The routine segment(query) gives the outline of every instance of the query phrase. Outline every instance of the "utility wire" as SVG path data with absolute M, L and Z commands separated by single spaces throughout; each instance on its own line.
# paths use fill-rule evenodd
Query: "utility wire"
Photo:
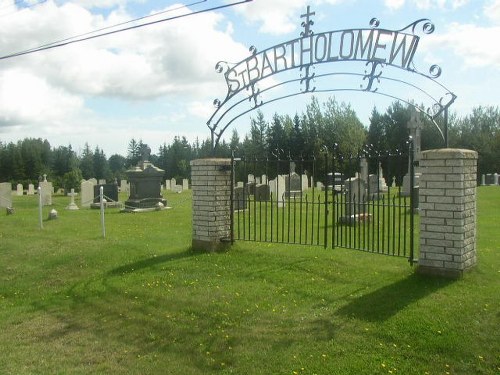
M 152 25 L 186 17 L 230 7 L 241 4 L 253 1 L 254 0 L 243 0 L 232 3 L 204 9 L 190 13 L 179 15 L 145 23 L 103 33 L 72 40 L 65 40 L 34 48 L 11 54 L 2 56 L 0 56 L 0 60 L 3 60 L 30 54 L 50 49 L 54 49 L 60 47 L 85 41 L 122 32 L 140 28 Z
M 138 21 L 157 16 L 163 14 L 175 11 L 186 7 L 190 7 L 208 1 L 206 0 L 203 0 L 195 2 L 189 4 L 180 6 L 162 11 L 149 15 L 137 18 L 127 21 L 95 30 L 56 41 L 49 43 L 33 48 L 25 50 L 19 53 L 27 53 L 34 52 L 65 42 L 70 41 L 77 38 L 81 38 L 85 36 L 97 33 L 102 31 L 111 29 L 116 27 L 121 26 Z

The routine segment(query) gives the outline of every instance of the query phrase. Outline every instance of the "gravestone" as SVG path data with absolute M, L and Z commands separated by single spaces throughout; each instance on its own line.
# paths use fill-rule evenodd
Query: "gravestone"
M 350 178 L 345 181 L 346 196 L 345 199 L 345 216 L 350 222 L 353 218 L 353 216 L 364 212 L 364 202 L 366 191 L 366 185 L 365 181 L 358 177 Z
M 494 184 L 494 185 L 498 185 L 499 183 L 499 177 L 498 173 L 494 173 L 493 177 L 494 176 L 493 180 Z
M 481 185 L 484 186 L 485 184 L 485 180 L 486 182 L 485 178 L 485 174 L 482 174 L 481 177 Z
M 266 174 L 263 174 L 261 177 L 261 183 L 264 184 L 268 184 L 268 179 Z
M 123 192 L 127 192 L 127 194 L 130 190 L 130 187 L 128 181 L 124 179 L 123 178 L 120 182 L 120 191 Z
M 158 207 L 159 202 L 166 208 L 167 202 L 163 197 L 161 193 L 161 182 L 165 171 L 157 167 L 148 161 L 151 149 L 147 148 L 142 156 L 142 160 L 139 165 L 125 172 L 130 183 L 130 194 L 129 199 L 125 202 L 126 210 L 147 209 Z
M 270 189 L 269 185 L 265 184 L 257 184 L 255 188 L 255 201 L 259 201 L 260 202 L 265 201 L 269 201 L 270 197 Z
M 35 191 L 34 184 L 29 184 L 28 187 L 27 195 L 34 195 L 35 193 Z
M 383 176 L 383 172 L 380 162 L 379 167 L 378 174 L 370 174 L 368 177 L 368 189 L 369 199 L 374 198 L 379 199 L 382 193 L 388 193 L 388 187 Z
M 251 180 L 253 181 L 247 183 L 247 194 L 250 195 L 254 195 L 255 191 L 255 188 L 256 184 L 254 180 Z
M 299 196 L 301 196 L 302 192 L 302 186 L 301 177 L 297 174 L 295 172 L 286 177 L 285 175 L 286 196 L 289 197 L 293 198 Z
M 107 184 L 107 183 L 106 179 L 99 179 L 98 183 L 99 185 L 103 185 Z
M 68 195 L 71 199 L 69 204 L 66 208 L 66 209 L 71 210 L 77 210 L 80 208 L 76 205 L 75 200 L 75 196 L 77 195 L 74 190 L 74 188 L 72 188 L 70 193 Z
M 244 192 L 244 187 L 242 186 L 240 187 L 238 186 L 234 188 L 233 193 L 233 209 L 236 211 L 241 210 L 245 210 L 247 207 L 247 201 L 248 197 Z
M 169 190 L 170 192 L 171 188 L 171 182 L 170 180 L 166 180 L 165 183 L 165 190 Z
M 321 191 L 323 191 L 325 188 L 324 184 L 320 181 L 317 181 L 316 184 L 316 188 L 320 190 Z
M 97 185 L 98 183 L 97 179 L 93 178 L 91 178 L 87 181 L 90 181 L 93 185 Z
M 177 182 L 175 178 L 171 178 L 170 182 L 171 188 L 174 192 L 175 189 L 176 184 L 177 186 Z
M 18 196 L 22 196 L 23 194 L 23 185 L 21 184 L 17 184 L 16 189 L 16 195 Z
M 183 179 L 182 184 L 182 189 L 185 190 L 189 190 L 189 180 L 187 179 Z
M 239 181 L 236 183 L 236 187 L 240 187 L 242 188 L 244 187 L 244 183 L 243 181 Z
M 369 173 L 368 168 L 368 164 L 367 159 L 363 157 L 360 161 L 360 178 L 367 183 L 368 181 Z
M 304 173 L 301 177 L 302 187 L 301 185 L 301 190 L 304 191 L 308 189 L 309 189 L 309 183 L 308 176 L 305 174 Z
M 47 206 L 52 205 L 52 197 L 53 189 L 52 182 L 47 181 L 47 176 L 48 175 L 44 174 L 44 180 L 40 182 L 39 186 L 40 186 L 41 190 L 41 194 L 42 206 Z
M 295 171 L 296 166 L 294 162 L 290 162 L 290 174 L 285 176 L 285 181 L 286 197 L 293 197 L 300 196 L 302 193 L 302 185 L 301 178 Z
M 100 184 L 93 186 L 94 193 L 94 199 L 92 205 L 91 203 L 91 208 L 100 208 L 100 187 L 103 187 L 103 191 L 104 199 L 106 207 L 119 207 L 120 203 L 118 202 L 119 198 L 118 191 L 118 186 L 114 182 L 109 184 Z
M 277 202 L 277 206 L 280 207 L 284 207 L 285 205 L 285 177 L 279 174 L 276 178 L 270 181 L 269 182 L 270 191 L 272 196 L 273 202 Z
M 87 181 L 83 180 L 81 183 L 80 189 L 81 197 L 81 206 L 87 208 L 91 206 L 91 205 L 94 201 L 94 186 L 93 181 L 89 180 Z
M 3 208 L 8 208 L 12 207 L 12 187 L 10 183 L 0 183 L 0 207 Z
M 418 165 L 421 158 L 421 135 L 422 123 L 420 119 L 419 113 L 417 111 L 413 111 L 410 120 L 407 125 L 414 143 L 413 152 L 414 167 L 414 187 L 419 186 L 419 179 L 421 174 Z M 400 194 L 404 196 L 409 196 L 411 191 L 410 186 L 410 178 L 409 174 L 410 170 L 410 165 L 408 165 L 408 172 L 403 178 L 403 188 Z M 408 158 L 409 162 L 410 164 L 410 158 Z
M 248 174 L 247 179 L 248 183 L 253 182 L 255 182 L 255 178 L 253 174 Z
M 172 190 L 173 192 L 177 193 L 181 193 L 183 192 L 183 188 L 182 185 L 173 185 Z

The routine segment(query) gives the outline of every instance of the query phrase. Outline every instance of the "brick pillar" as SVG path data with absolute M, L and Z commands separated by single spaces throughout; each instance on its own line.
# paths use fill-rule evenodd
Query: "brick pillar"
M 231 225 L 230 204 L 231 182 L 231 159 L 200 159 L 191 161 L 191 181 L 193 201 L 192 202 L 192 246 L 194 250 L 211 251 L 217 251 L 225 249 L 230 243 L 230 239 L 231 235 L 230 230 Z
M 436 274 L 451 277 L 459 277 L 467 270 L 474 266 L 476 262 L 476 204 L 477 152 L 469 150 L 455 149 L 439 149 L 423 151 L 420 163 L 422 174 L 419 181 L 420 219 L 420 251 L 418 272 Z

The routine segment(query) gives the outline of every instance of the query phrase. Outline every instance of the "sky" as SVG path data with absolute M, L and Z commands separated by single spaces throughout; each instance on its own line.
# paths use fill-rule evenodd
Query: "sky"
M 239 0 L 190 0 L 184 3 L 166 0 L 0 0 L 0 143 L 16 142 L 27 137 L 47 139 L 53 147 L 70 145 L 79 154 L 87 143 L 93 149 L 98 146 L 108 157 L 114 154 L 126 156 L 128 144 L 132 138 L 148 144 L 155 154 L 162 144 L 170 144 L 176 136 L 185 137 L 191 142 L 211 137 L 207 122 L 215 111 L 214 99 L 224 102 L 229 89 L 223 74 L 215 70 L 218 61 L 227 61 L 230 67 L 251 56 L 250 47 L 254 45 L 258 52 L 299 38 L 307 7 L 313 12 L 311 29 L 315 34 L 346 29 L 371 29 L 370 20 L 375 17 L 379 20 L 379 29 L 400 30 L 422 18 L 431 20 L 436 30 L 426 35 L 418 24 L 419 43 L 412 61 L 417 70 L 428 75 L 430 66 L 439 65 L 442 72 L 436 80 L 423 79 L 424 90 L 436 86 L 457 96 L 449 111 L 460 117 L 470 114 L 474 107 L 500 104 L 500 68 L 500 0 L 255 0 L 229 6 Z M 265 94 L 258 98 L 265 104 L 259 108 L 270 122 L 274 113 L 294 115 L 303 113 L 314 94 L 321 104 L 333 95 L 338 102 L 350 104 L 364 125 L 368 127 L 370 114 L 374 106 L 382 113 L 395 99 L 369 92 L 349 91 L 321 92 L 322 82 L 318 79 L 310 82 L 318 91 L 275 101 Z M 264 90 L 290 78 L 319 76 L 325 66 L 332 73 L 347 70 L 359 75 L 367 72 L 368 65 L 347 61 L 318 65 L 309 72 L 295 69 L 263 79 L 258 88 Z M 242 116 L 230 124 L 223 137 L 229 139 L 234 128 L 242 138 L 248 132 L 251 119 L 257 117 L 251 100 L 245 100 L 250 91 L 241 90 L 242 104 L 235 113 Z M 103 33 L 165 19 L 169 20 L 30 54 L 8 57 L 13 54 L 58 41 L 72 41 L 95 35 L 88 32 Z M 419 101 L 419 92 L 406 86 L 387 91 L 398 97 Z M 306 91 L 304 83 L 293 88 L 279 88 L 275 97 L 284 96 L 291 90 Z M 409 76 L 395 72 L 394 77 L 413 82 Z M 392 71 L 387 65 L 383 77 L 389 77 Z M 354 80 L 349 87 L 361 87 Z M 218 126 L 224 126 L 225 117 Z

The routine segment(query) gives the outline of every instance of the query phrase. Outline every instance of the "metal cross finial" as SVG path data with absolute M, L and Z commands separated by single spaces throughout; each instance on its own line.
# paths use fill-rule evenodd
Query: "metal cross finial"
M 304 27 L 305 31 L 301 33 L 301 36 L 305 37 L 313 34 L 312 30 L 310 28 L 314 23 L 310 18 L 310 17 L 315 15 L 315 12 L 311 12 L 310 10 L 310 6 L 308 4 L 306 13 L 301 15 L 301 18 L 305 18 L 307 20 L 306 21 L 301 23 L 301 26 Z

